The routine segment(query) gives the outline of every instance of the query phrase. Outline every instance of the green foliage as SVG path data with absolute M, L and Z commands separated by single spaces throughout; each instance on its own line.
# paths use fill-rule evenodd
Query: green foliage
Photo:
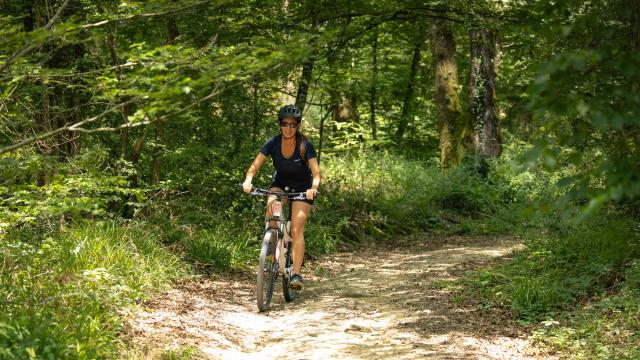
M 201 230 L 185 243 L 188 259 L 194 263 L 196 267 L 211 268 L 219 270 L 233 267 L 237 268 L 246 265 L 251 260 L 255 260 L 259 250 L 257 246 L 252 249 L 248 249 L 246 240 L 238 235 L 240 229 L 236 229 L 224 226 L 224 223 L 215 228 L 213 233 L 205 229 Z
M 550 170 L 573 169 L 563 175 L 560 185 L 572 189 L 566 194 L 571 201 L 570 206 L 579 205 L 583 208 L 582 218 L 590 217 L 607 203 L 625 203 L 637 198 L 640 193 L 640 158 L 638 142 L 640 98 L 637 94 L 638 88 L 640 58 L 630 39 L 638 25 L 637 4 L 635 10 L 623 1 L 605 1 L 585 4 L 571 1 L 559 1 L 551 7 L 541 2 L 530 7 L 533 16 L 541 16 L 562 19 L 561 25 L 552 27 L 547 39 L 549 46 L 557 52 L 537 67 L 536 77 L 528 91 L 529 108 L 538 127 L 537 143 L 529 155 L 531 159 L 538 158 Z M 584 205 L 579 201 L 586 198 L 588 202 Z M 566 19 L 567 12 L 573 15 Z M 534 13 L 543 9 L 539 15 Z
M 421 231 L 438 230 L 454 232 L 466 232 L 499 233 L 509 229 L 519 213 L 515 208 L 523 207 L 521 201 L 524 197 L 514 197 L 515 189 L 503 180 L 512 168 L 502 167 L 502 176 L 496 169 L 492 178 L 482 178 L 469 168 L 463 167 L 442 174 L 438 166 L 379 152 L 365 152 L 360 155 L 348 156 L 336 156 L 322 164 L 326 172 L 323 194 L 317 201 L 317 222 L 323 225 L 335 224 L 340 238 L 352 241 L 362 240 L 367 237 L 384 238 Z M 468 221 L 475 221 L 475 226 L 465 226 Z
M 566 223 L 562 232 L 545 236 L 533 235 L 528 241 L 526 250 L 517 254 L 513 261 L 505 265 L 479 272 L 476 281 L 484 290 L 487 297 L 491 302 L 508 306 L 520 318 L 529 321 L 540 320 L 562 309 L 593 296 L 600 296 L 615 288 L 624 280 L 625 273 L 630 276 L 628 285 L 633 288 L 636 280 L 634 273 L 636 259 L 640 256 L 640 237 L 631 220 L 615 220 L 614 216 L 574 227 Z M 607 228 L 602 227 L 606 222 Z
M 78 155 L 76 161 L 60 167 L 56 173 L 52 174 L 37 165 L 46 162 L 46 158 L 35 155 L 26 158 L 24 162 L 9 158 L 0 158 L 0 173 L 2 177 L 10 180 L 0 187 L 0 233 L 12 227 L 28 226 L 41 226 L 61 224 L 66 220 L 90 218 L 97 219 L 113 218 L 121 213 L 125 206 L 138 207 L 144 199 L 144 193 L 139 189 L 131 188 L 129 182 L 125 177 L 97 170 L 93 166 L 94 162 L 86 151 Z M 39 186 L 29 180 L 38 177 L 47 179 L 47 186 Z M 14 167 L 15 162 L 23 165 L 21 167 Z
M 425 231 L 466 234 L 546 232 L 530 240 L 528 251 L 518 255 L 519 264 L 482 274 L 481 283 L 499 293 L 493 300 L 511 307 L 519 317 L 538 320 L 550 313 L 610 290 L 618 281 L 637 289 L 636 256 L 635 235 L 627 221 L 598 222 L 597 212 L 626 219 L 639 216 L 640 172 L 638 70 L 638 19 L 637 1 L 579 1 L 459 2 L 289 2 L 285 9 L 280 1 L 71 1 L 50 29 L 43 28 L 64 2 L 8 2 L 0 11 L 0 152 L 30 137 L 73 124 L 82 132 L 61 131 L 32 141 L 13 152 L 0 155 L 0 234 L 5 267 L 15 275 L 3 274 L 2 291 L 23 305 L 7 302 L 0 318 L 0 343 L 4 357 L 111 357 L 113 348 L 106 344 L 115 336 L 120 321 L 114 310 L 177 276 L 178 258 L 203 272 L 254 267 L 263 225 L 264 202 L 241 193 L 237 186 L 261 142 L 278 132 L 274 114 L 280 104 L 292 102 L 302 62 L 313 61 L 314 69 L 303 129 L 322 153 L 323 184 L 306 231 L 307 253 L 313 256 L 333 251 L 343 244 Z M 486 25 L 501 34 L 501 59 L 497 84 L 504 150 L 498 161 L 468 157 L 463 165 L 444 174 L 438 167 L 438 120 L 434 111 L 432 55 L 424 45 L 416 74 L 413 99 L 405 99 L 415 42 L 433 15 L 454 18 L 460 79 L 468 77 L 468 27 Z M 394 137 L 405 105 L 408 130 L 402 140 Z M 267 164 L 254 184 L 267 186 L 272 169 Z M 352 118 L 338 120 L 332 111 L 344 104 Z M 167 352 L 166 358 L 189 357 L 188 351 Z M 371 104 L 375 104 L 376 132 L 371 127 Z M 142 261 L 143 265 L 130 279 L 129 270 Z M 75 308 L 71 315 L 61 312 L 62 305 Z M 588 221 L 579 226 L 568 219 Z M 374 75 L 374 37 L 377 43 Z M 168 267 L 153 260 L 163 258 Z
M 637 316 L 639 309 L 640 290 L 639 281 L 640 235 L 637 221 L 622 216 L 618 213 L 611 213 L 606 216 L 593 218 L 576 226 L 574 222 L 566 221 L 558 229 L 551 231 L 544 229 L 525 231 L 527 248 L 515 254 L 509 262 L 500 264 L 478 271 L 462 282 L 479 295 L 485 306 L 498 306 L 510 308 L 522 322 L 540 324 L 534 332 L 533 339 L 535 343 L 564 358 L 591 359 L 634 359 L 638 357 L 640 323 Z
M 582 306 L 567 317 L 561 317 L 560 321 L 550 320 L 542 322 L 545 326 L 535 331 L 533 337 L 534 343 L 547 348 L 551 351 L 571 354 L 571 359 L 637 359 L 640 355 L 640 338 L 639 334 L 640 324 L 637 315 L 640 311 L 639 292 L 630 291 L 595 299 Z
M 522 212 L 513 208 L 523 208 L 526 196 L 516 195 L 518 188 L 505 182 L 513 168 L 495 163 L 491 178 L 481 178 L 468 168 L 461 168 L 446 174 L 440 172 L 437 166 L 414 160 L 405 159 L 388 153 L 365 152 L 358 155 L 324 157 L 322 164 L 324 173 L 321 194 L 316 200 L 309 222 L 305 229 L 306 253 L 313 256 L 334 251 L 339 244 L 378 238 L 391 239 L 397 235 L 433 230 L 461 233 L 501 233 L 513 228 Z M 178 188 L 158 193 L 154 201 L 139 212 L 141 218 L 162 228 L 167 235 L 167 243 L 180 251 L 184 258 L 206 271 L 255 266 L 263 227 L 264 201 L 245 195 L 236 184 L 242 174 L 234 175 L 222 170 L 220 175 L 212 172 L 202 178 L 202 186 L 177 182 L 166 185 Z M 255 186 L 266 186 L 268 176 L 263 173 L 263 179 L 255 181 Z M 179 193 L 179 189 L 193 191 L 185 194 Z
M 0 293 L 3 301 L 0 305 L 0 358 L 70 358 L 87 359 L 111 357 L 115 354 L 114 340 L 121 330 L 121 316 L 117 310 L 149 296 L 149 291 L 161 288 L 185 273 L 185 268 L 171 252 L 160 246 L 160 240 L 154 231 L 134 224 L 124 225 L 111 222 L 101 223 L 84 223 L 58 232 L 40 234 L 26 229 L 9 231 L 0 243 L 2 266 Z
M 187 346 L 177 349 L 169 350 L 162 354 L 161 359 L 164 360 L 187 360 L 192 359 L 197 348 L 193 346 Z

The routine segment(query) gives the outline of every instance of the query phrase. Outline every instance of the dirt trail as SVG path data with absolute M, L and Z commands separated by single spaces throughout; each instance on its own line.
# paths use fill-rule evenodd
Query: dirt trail
M 290 303 L 284 303 L 280 286 L 276 288 L 272 310 L 267 313 L 258 313 L 255 302 L 253 277 L 230 279 L 206 279 L 185 284 L 145 304 L 145 309 L 129 321 L 126 331 L 137 348 L 150 358 L 156 350 L 190 346 L 195 346 L 195 357 L 207 359 L 264 359 L 279 356 L 289 359 L 539 359 L 524 337 L 523 331 L 495 311 L 485 310 L 439 285 L 442 280 L 454 279 L 468 269 L 477 267 L 495 257 L 507 255 L 520 244 L 512 239 L 449 238 L 440 240 L 424 238 L 418 241 L 406 239 L 407 245 L 385 250 L 378 247 L 353 253 L 339 253 L 305 265 L 305 290 L 300 299 Z

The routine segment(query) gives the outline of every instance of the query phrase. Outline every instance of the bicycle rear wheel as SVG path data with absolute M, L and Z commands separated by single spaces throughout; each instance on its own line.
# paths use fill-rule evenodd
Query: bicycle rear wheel
M 292 256 L 293 246 L 290 241 L 285 252 L 285 272 L 282 284 L 285 301 L 289 302 L 297 298 L 299 294 L 299 290 L 296 290 L 289 287 L 290 279 L 293 274 L 293 263 Z
M 274 286 L 278 271 L 278 262 L 275 256 L 278 233 L 277 229 L 269 229 L 265 231 L 262 246 L 260 253 L 257 277 L 257 285 L 256 292 L 257 304 L 260 311 L 266 311 L 269 309 L 273 293 Z

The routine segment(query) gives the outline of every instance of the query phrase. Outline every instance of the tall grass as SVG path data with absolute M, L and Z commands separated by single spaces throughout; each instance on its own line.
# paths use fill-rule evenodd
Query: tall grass
M 325 173 L 322 196 L 318 198 L 316 214 L 313 223 L 330 228 L 331 238 L 341 241 L 361 241 L 366 238 L 392 237 L 396 235 L 435 230 L 455 232 L 474 232 L 497 233 L 507 231 L 514 226 L 520 211 L 513 211 L 516 204 L 521 204 L 523 199 L 514 197 L 514 188 L 505 181 L 506 176 L 483 178 L 468 167 L 463 166 L 449 172 L 442 172 L 436 164 L 406 159 L 387 153 L 367 153 L 354 156 L 333 157 L 322 163 Z
M 159 238 L 153 230 L 135 225 L 124 226 L 112 222 L 79 224 L 42 239 L 35 232 L 14 230 L 6 235 L 0 245 L 2 256 L 2 266 L 0 296 L 3 300 L 0 304 L 0 358 L 8 359 L 21 358 L 40 358 L 49 359 L 72 358 L 77 359 L 114 358 L 116 349 L 114 343 L 121 328 L 121 317 L 118 312 L 122 307 L 146 297 L 150 291 L 161 288 L 185 273 L 186 269 L 175 255 L 161 246 Z
M 565 225 L 566 234 L 553 233 L 545 235 L 531 234 L 527 241 L 527 250 L 517 254 L 512 262 L 502 266 L 479 272 L 477 281 L 492 293 L 487 294 L 494 302 L 507 304 L 520 319 L 535 321 L 577 302 L 607 292 L 624 281 L 625 266 L 636 259 L 640 258 L 640 239 L 633 229 L 632 220 L 608 218 L 606 222 L 595 219 L 589 223 L 578 226 Z
M 613 212 L 579 224 L 568 221 L 559 221 L 562 225 L 557 229 L 539 228 L 543 231 L 529 231 L 526 240 L 527 249 L 517 253 L 511 261 L 479 271 L 464 282 L 480 294 L 487 306 L 503 306 L 511 309 L 514 316 L 524 322 L 542 324 L 533 337 L 537 342 L 560 352 L 565 357 L 584 359 L 636 359 L 640 354 L 640 318 L 638 314 L 640 307 L 640 227 L 636 219 Z

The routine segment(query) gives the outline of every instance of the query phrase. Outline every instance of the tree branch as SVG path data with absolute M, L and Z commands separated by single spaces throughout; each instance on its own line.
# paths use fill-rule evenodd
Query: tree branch
M 68 29 L 65 33 L 78 32 L 76 31 L 95 28 L 117 22 L 121 22 L 139 18 L 155 17 L 175 14 L 210 2 L 213 0 L 205 0 L 163 12 L 134 14 L 121 18 L 101 21 L 96 23 L 82 25 Z M 38 45 L 38 43 L 32 43 L 27 45 L 15 53 L 4 63 L 0 67 L 0 73 L 4 72 L 11 65 L 19 58 L 33 51 Z M 70 1 L 71 0 L 65 0 L 54 16 L 43 29 L 50 30 Z
M 133 14 L 122 18 L 106 20 L 91 24 L 86 24 L 73 29 L 71 30 L 84 30 L 99 27 L 110 24 L 116 22 L 122 22 L 138 18 L 155 17 L 169 15 L 174 14 L 197 7 L 204 4 L 212 2 L 210 0 L 206 0 L 198 2 L 192 4 L 170 10 L 162 12 L 151 13 Z
M 127 63 L 119 65 L 106 68 L 91 70 L 91 71 L 76 73 L 54 74 L 33 75 L 27 74 L 22 76 L 29 78 L 46 78 L 69 77 L 76 77 L 88 75 L 105 72 L 118 69 L 132 67 L 139 64 L 132 62 L 127 62 Z
M 30 52 L 37 47 L 37 43 L 31 43 L 12 55 L 7 61 L 0 66 L 0 73 L 1 73 L 14 63 L 18 58 L 25 55 Z M 60 7 L 56 13 L 44 27 L 45 31 L 51 29 L 59 17 L 62 12 L 67 6 L 71 0 L 66 0 Z
M 131 103 L 134 99 L 133 99 L 117 105 L 113 107 L 106 110 L 100 114 L 90 118 L 84 120 L 69 126 L 66 126 L 52 130 L 48 132 L 40 134 L 24 140 L 16 144 L 11 145 L 0 149 L 0 155 L 13 151 L 20 148 L 24 146 L 45 138 L 50 137 L 65 131 L 78 131 L 77 129 L 81 126 L 89 123 L 94 122 L 102 118 L 108 114 L 115 111 L 119 108 Z
M 171 113 L 163 115 L 155 119 L 151 120 L 148 119 L 143 121 L 137 122 L 130 122 L 114 127 L 103 127 L 92 129 L 87 129 L 78 127 L 76 128 L 69 129 L 69 131 L 74 131 L 86 133 L 93 133 L 100 132 L 115 131 L 132 128 L 152 124 L 156 122 L 165 120 L 172 116 L 174 116 L 184 112 L 209 99 L 219 94 L 219 86 L 216 86 L 207 96 L 203 97 L 183 108 L 175 111 Z
M 137 127 L 152 124 L 158 121 L 161 121 L 184 112 L 207 100 L 208 100 L 219 94 L 219 86 L 216 86 L 209 94 L 188 105 L 183 108 L 161 116 L 152 120 L 146 120 L 138 122 L 129 122 L 116 127 L 103 127 L 92 129 L 83 128 L 82 126 L 96 121 L 124 106 L 138 99 L 136 98 L 129 100 L 106 110 L 100 114 L 71 125 L 62 127 L 45 133 L 39 134 L 30 138 L 4 148 L 0 148 L 0 155 L 17 150 L 22 147 L 48 137 L 50 137 L 65 131 L 74 132 L 91 133 L 113 131 L 124 129 Z

